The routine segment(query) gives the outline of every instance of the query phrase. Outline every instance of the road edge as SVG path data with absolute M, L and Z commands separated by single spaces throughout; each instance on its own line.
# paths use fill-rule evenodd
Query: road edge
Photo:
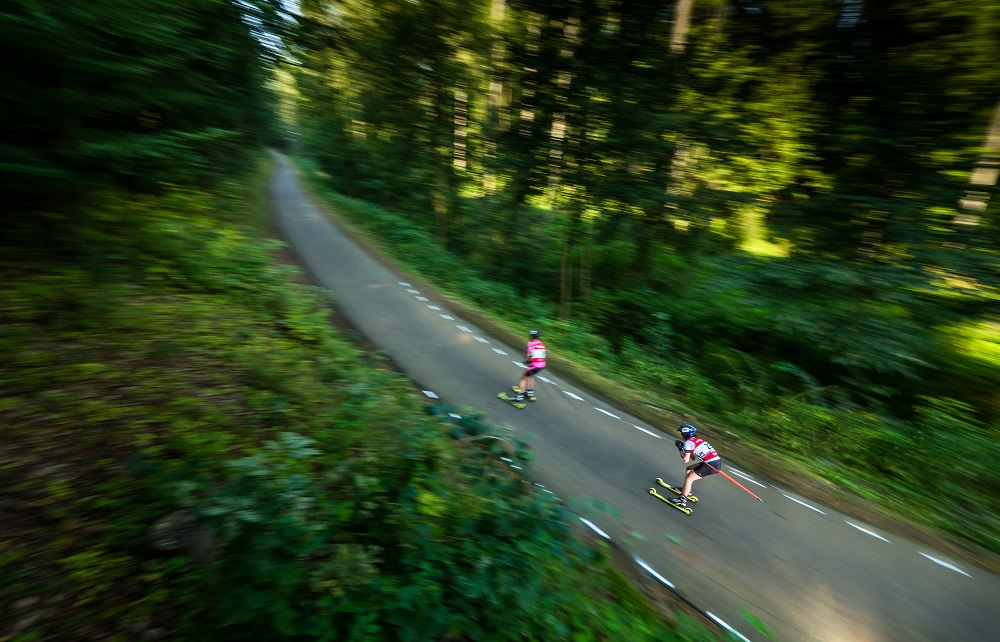
M 781 487 L 801 496 L 820 502 L 840 512 L 933 548 L 995 574 L 1000 574 L 1000 557 L 987 551 L 973 548 L 942 533 L 927 530 L 925 526 L 908 521 L 902 515 L 890 514 L 882 507 L 810 474 L 793 460 L 780 459 L 772 453 L 749 442 L 735 433 L 689 414 L 678 413 L 658 407 L 620 387 L 609 396 L 605 378 L 565 358 L 551 358 L 550 370 L 575 383 L 594 397 L 628 412 L 666 435 L 675 436 L 676 426 L 682 423 L 696 423 L 726 455 L 727 459 Z M 453 296 L 441 293 L 433 284 L 409 272 L 383 251 L 371 234 L 339 215 L 311 191 L 307 180 L 302 177 L 302 169 L 291 156 L 282 155 L 290 164 L 300 188 L 331 223 L 401 279 L 412 284 L 426 296 L 440 303 L 505 343 L 519 346 L 523 341 L 521 334 L 510 330 L 482 311 Z M 308 274 L 308 270 L 296 256 L 296 263 Z

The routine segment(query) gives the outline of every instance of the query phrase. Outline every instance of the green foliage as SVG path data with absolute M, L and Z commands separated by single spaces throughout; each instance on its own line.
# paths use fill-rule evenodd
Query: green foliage
M 523 295 L 515 285 L 496 281 L 494 276 L 481 270 L 478 266 L 464 262 L 451 253 L 442 250 L 430 233 L 404 216 L 383 208 L 333 192 L 316 178 L 319 171 L 305 161 L 306 179 L 316 191 L 374 238 L 392 248 L 399 261 L 409 269 L 437 282 L 441 287 L 485 309 L 496 310 L 535 309 L 541 318 L 554 315 L 549 305 L 537 298 Z
M 287 25 L 274 20 L 279 3 L 190 0 L 163 3 L 107 1 L 46 4 L 19 0 L 0 11 L 0 47 L 7 59 L 3 98 L 5 220 L 0 265 L 0 394 L 5 452 L 0 465 L 6 515 L 0 535 L 0 639 L 349 639 L 354 640 L 677 639 L 677 634 L 623 587 L 605 552 L 585 548 L 573 537 L 564 510 L 547 495 L 538 494 L 498 458 L 500 454 L 524 465 L 531 457 L 516 436 L 473 417 L 424 416 L 408 384 L 397 375 L 361 365 L 356 350 L 330 328 L 323 296 L 295 283 L 271 256 L 278 244 L 261 238 L 263 200 L 253 147 L 267 137 L 266 48 Z M 432 29 L 388 29 L 366 44 L 362 65 L 397 64 L 384 47 L 417 42 L 437 48 L 400 82 L 365 88 L 391 111 L 373 120 L 388 150 L 415 139 L 422 150 L 405 167 L 359 152 L 367 189 L 402 177 L 412 188 L 436 182 L 442 187 L 422 197 L 451 208 L 450 152 L 438 146 L 456 112 L 438 111 L 436 128 L 407 128 L 416 86 L 439 92 L 423 71 L 429 66 L 454 77 L 453 56 L 467 45 L 438 39 L 432 25 L 469 26 L 477 17 L 474 8 L 403 2 L 379 6 L 382 17 Z M 476 274 L 434 249 L 422 227 L 384 220 L 378 231 L 408 250 L 434 275 L 456 274 L 467 292 L 488 291 L 484 304 L 516 304 L 515 290 L 483 287 Z M 330 119 L 346 125 L 358 116 L 346 109 Z M 333 134 L 331 141 L 350 146 L 351 137 Z
M 875 2 L 863 22 L 849 23 L 832 4 L 761 0 L 755 13 L 699 2 L 684 48 L 676 47 L 671 3 L 511 2 L 303 2 L 298 28 L 275 20 L 278 2 L 38 2 L 18 0 L 0 10 L 3 198 L 0 403 L 9 455 L 0 460 L 0 475 L 14 507 L 0 529 L 0 606 L 18 609 L 0 636 L 137 639 L 164 627 L 177 639 L 666 639 L 671 637 L 606 570 L 607 558 L 572 541 L 559 507 L 530 492 L 496 457 L 531 458 L 515 437 L 476 418 L 422 417 L 399 376 L 356 367 L 352 348 L 330 330 L 320 295 L 291 283 L 245 215 L 246 186 L 229 180 L 252 165 L 253 147 L 271 135 L 263 80 L 279 33 L 292 52 L 296 102 L 281 107 L 332 185 L 353 198 L 325 195 L 428 279 L 515 324 L 528 309 L 562 354 L 607 373 L 663 408 L 704 411 L 764 446 L 780 430 L 788 456 L 808 462 L 817 473 L 901 512 L 922 513 L 920 483 L 928 473 L 968 502 L 922 519 L 996 552 L 998 416 L 995 312 L 997 275 L 995 207 L 961 216 L 955 208 L 997 98 L 1000 13 L 987 1 Z M 963 446 L 962 468 L 946 467 L 939 451 L 942 434 Z
M 19 508 L 0 528 L 0 604 L 15 616 L 0 624 L 0 635 L 42 639 L 90 636 L 116 640 L 162 634 L 178 640 L 271 639 L 427 640 L 432 639 L 685 639 L 624 586 L 605 551 L 586 548 L 575 539 L 565 511 L 549 494 L 536 493 L 499 456 L 524 464 L 532 457 L 519 437 L 468 412 L 456 422 L 445 408 L 424 413 L 408 383 L 397 375 L 361 365 L 356 349 L 332 331 L 320 293 L 287 281 L 288 271 L 272 263 L 273 242 L 263 240 L 240 220 L 243 187 L 233 184 L 221 195 L 174 188 L 155 198 L 107 194 L 82 212 L 75 243 L 93 249 L 81 265 L 22 249 L 4 254 L 0 319 L 2 323 L 0 388 L 6 449 L 0 472 L 7 497 Z
M 269 101 L 262 87 L 261 47 L 242 18 L 250 10 L 266 20 L 270 10 L 266 2 L 231 3 L 208 0 L 177 0 L 170 2 L 107 0 L 42 3 L 26 0 L 13 0 L 0 11 L 0 48 L 7 62 L 3 73 L 0 129 L 4 152 L 0 173 L 6 211 L 28 220 L 4 222 L 24 234 L 39 211 L 71 212 L 89 191 L 117 187 L 149 193 L 165 181 L 205 186 L 252 163 L 249 149 L 267 136 Z
M 937 456 L 917 436 L 938 411 L 954 418 L 977 452 L 995 442 L 999 408 L 995 351 L 998 254 L 994 186 L 977 184 L 971 191 L 987 209 L 961 211 L 972 166 L 995 162 L 996 150 L 980 147 L 998 101 L 1000 13 L 987 1 L 874 2 L 860 21 L 834 4 L 762 0 L 749 6 L 698 2 L 683 46 L 678 46 L 671 3 L 490 2 L 455 5 L 345 3 L 335 23 L 345 37 L 336 47 L 303 39 L 303 65 L 292 75 L 301 95 L 296 107 L 306 149 L 335 189 L 364 201 L 324 196 L 392 249 L 407 266 L 504 321 L 546 323 L 556 352 L 607 374 L 662 406 L 730 422 L 731 428 L 766 444 L 769 428 L 791 432 L 789 456 L 811 463 L 816 473 L 936 523 L 912 491 L 922 470 L 937 467 Z M 984 471 L 990 481 L 961 475 L 962 493 L 983 505 L 998 476 Z M 981 535 L 995 519 L 977 517 L 971 538 L 998 551 L 996 538 Z M 947 398 L 959 405 L 932 412 L 926 400 Z M 964 537 L 963 518 L 950 516 L 945 529 Z M 465 17 L 477 13 L 468 23 L 438 20 L 441 12 Z M 889 451 L 911 466 L 882 463 Z M 323 21 L 320 2 L 305 12 Z M 321 189 L 318 172 L 307 172 L 315 188 Z M 982 440 L 965 426 L 983 426 Z
M 935 394 L 940 384 L 981 408 L 982 391 L 963 357 L 931 329 L 968 310 L 977 315 L 995 298 L 994 223 L 989 215 L 962 229 L 954 208 L 997 95 L 996 68 L 984 62 L 995 49 L 1000 22 L 994 9 L 939 0 L 917 8 L 896 1 L 880 5 L 869 20 L 851 22 L 836 9 L 803 2 L 760 2 L 752 12 L 704 5 L 696 15 L 683 55 L 673 55 L 670 6 L 642 3 L 621 6 L 590 2 L 512 3 L 502 11 L 487 2 L 434 5 L 346 3 L 335 24 L 351 38 L 332 49 L 309 38 L 301 43 L 304 63 L 293 76 L 302 96 L 296 107 L 307 148 L 336 189 L 398 213 L 392 218 L 371 210 L 378 236 L 415 253 L 410 263 L 447 284 L 469 282 L 464 295 L 487 309 L 514 309 L 518 296 L 542 317 L 570 322 L 605 339 L 618 360 L 630 341 L 682 370 L 693 366 L 700 377 L 737 390 L 736 403 L 768 404 L 771 395 L 830 390 L 822 404 L 859 406 L 907 417 L 919 395 Z M 725 378 L 732 376 L 764 380 L 752 395 Z M 309 5 L 306 15 L 322 21 L 320 5 Z M 927 55 L 940 47 L 948 65 Z M 669 315 L 669 343 L 660 320 Z M 476 6 L 476 20 L 460 19 Z M 396 64 L 400 46 L 407 64 Z
M 791 265 L 788 260 L 733 258 L 702 263 L 673 276 L 682 295 L 672 299 L 647 290 L 594 295 L 585 322 L 559 321 L 542 305 L 536 306 L 559 353 L 600 371 L 615 370 L 616 378 L 667 408 L 711 416 L 768 447 L 779 434 L 783 456 L 798 459 L 819 475 L 872 500 L 988 549 L 1000 550 L 990 511 L 966 510 L 952 516 L 926 512 L 920 484 L 930 469 L 937 470 L 943 460 L 925 424 L 932 415 L 943 426 L 952 415 L 945 411 L 928 414 L 921 401 L 916 416 L 908 420 L 864 409 L 862 404 L 905 411 L 909 407 L 893 398 L 933 388 L 924 378 L 942 356 L 932 350 L 931 334 L 906 312 L 915 295 L 893 290 L 894 281 L 878 273 L 866 276 L 823 261 Z M 357 224 L 375 232 L 406 266 L 501 318 L 522 307 L 508 297 L 506 284 L 494 284 L 437 245 L 403 216 L 326 191 L 311 170 L 312 182 L 328 201 Z M 994 472 L 980 470 L 957 478 L 942 470 L 934 477 L 949 477 L 971 506 L 994 506 L 991 496 L 998 481 Z M 958 413 L 954 430 L 970 438 L 979 461 L 992 461 L 997 455 L 996 430 L 966 429 L 968 420 Z M 980 336 L 992 336 L 978 325 Z M 913 381 L 905 387 L 899 377 Z

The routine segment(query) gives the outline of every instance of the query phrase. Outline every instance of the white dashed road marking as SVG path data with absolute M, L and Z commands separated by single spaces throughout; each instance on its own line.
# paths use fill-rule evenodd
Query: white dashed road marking
M 542 491 L 554 496 L 552 497 L 558 499 L 552 491 L 548 489 L 543 485 L 538 483 L 533 484 L 542 490 Z
M 672 589 L 674 585 L 658 573 L 641 558 L 634 557 L 635 561 L 655 579 Z M 971 578 L 969 573 L 950 563 L 920 551 L 921 555 L 937 564 Z M 751 641 L 713 613 L 706 611 L 706 615 L 728 631 L 742 640 L 749 642 Z M 892 543 L 880 534 L 845 520 L 846 524 L 858 530 L 887 543 Z M 611 540 L 609 535 L 587 519 L 580 517 L 581 522 L 605 539 Z M 820 514 L 827 515 L 824 511 L 792 496 L 781 493 L 788 499 Z M 737 470 L 730 468 L 730 472 L 746 480 L 763 488 L 767 487 Z M 632 426 L 637 429 L 661 440 L 662 436 L 636 425 Z M 612 418 L 621 420 L 620 417 L 604 409 L 594 407 L 594 409 Z M 508 463 L 512 469 L 522 470 L 522 468 L 513 464 L 512 460 L 506 457 L 499 458 Z M 423 394 L 432 399 L 440 399 L 434 391 L 424 390 Z M 563 392 L 575 400 L 583 401 L 583 398 L 569 391 Z M 542 381 L 551 385 L 559 385 L 545 377 L 537 377 Z M 473 333 L 466 326 L 456 325 L 458 329 L 464 332 Z M 474 337 L 479 343 L 490 344 L 486 338 Z M 493 347 L 493 351 L 507 357 L 508 354 L 502 350 Z M 421 294 L 418 290 L 408 288 L 407 292 L 414 295 Z M 421 296 L 414 296 L 417 300 L 427 302 L 428 298 Z M 428 308 L 437 311 L 442 309 L 437 306 L 428 304 Z M 553 492 L 536 483 L 534 484 L 549 494 Z M 400 281 L 399 285 L 407 288 L 411 287 L 409 283 Z M 454 320 L 450 315 L 440 314 L 443 319 Z M 514 365 L 520 368 L 524 364 L 512 360 Z M 449 413 L 453 418 L 460 419 L 459 415 Z
M 791 500 L 799 504 L 808 508 L 821 514 L 826 515 L 825 512 L 806 503 L 789 495 L 782 493 L 782 495 Z
M 649 573 L 656 579 L 670 588 L 674 590 L 675 586 L 667 580 L 658 573 L 642 559 L 634 556 L 635 561 L 644 569 Z
M 660 439 L 662 439 L 662 436 L 654 433 L 641 427 L 637 425 L 633 425 L 633 427 L 645 433 Z
M 611 539 L 609 535 L 608 535 L 603 531 L 587 519 L 581 517 L 580 520 L 586 525 L 598 534 L 606 539 Z
M 856 529 L 879 539 L 888 543 L 892 543 L 888 539 L 872 531 L 850 522 L 845 520 L 845 524 L 846 523 Z
M 739 476 L 746 480 L 763 488 L 768 488 L 765 485 L 760 483 L 753 479 L 749 476 L 743 473 L 736 469 L 730 468 L 730 472 Z
M 675 588 L 673 584 L 664 578 L 645 562 L 636 556 L 635 561 L 656 579 L 671 588 Z M 749 640 L 722 620 L 710 612 L 705 613 L 723 627 L 741 639 L 749 642 Z M 960 568 L 921 552 L 920 554 L 938 564 L 967 576 L 972 577 Z M 580 517 L 581 521 L 599 535 L 607 540 L 612 538 L 587 519 Z M 890 541 L 874 532 L 850 522 L 844 522 L 863 532 L 886 542 Z M 825 512 L 791 496 L 781 493 L 787 498 L 825 516 Z M 729 469 L 732 473 L 763 488 L 767 487 L 737 470 Z M 637 429 L 659 439 L 663 437 L 637 425 L 632 426 Z M 606 410 L 595 407 L 595 410 L 615 419 L 622 418 Z M 439 399 L 438 395 L 431 391 L 424 390 L 423 394 L 432 399 Z M 563 392 L 575 400 L 583 401 L 583 398 L 569 391 Z M 522 470 L 522 468 L 513 464 L 511 460 L 502 456 L 502 460 L 508 462 L 513 469 Z M 551 385 L 559 385 L 545 377 L 538 377 L 542 381 Z M 470 329 L 464 326 L 456 325 L 458 329 L 464 332 L 473 333 Z M 500 355 L 507 356 L 507 352 L 493 347 L 493 351 Z M 478 341 L 485 344 L 491 343 L 486 339 L 481 337 L 474 337 Z M 444 314 L 439 314 L 444 320 L 454 320 L 454 317 Z M 408 288 L 407 293 L 417 295 L 421 293 L 417 290 Z M 417 300 L 427 302 L 429 298 L 421 296 L 414 296 Z M 399 281 L 399 285 L 407 288 L 411 287 L 410 283 Z M 427 305 L 430 310 L 441 310 L 437 305 Z M 524 365 L 516 361 L 511 362 L 519 368 Z
M 972 577 L 970 574 L 961 569 L 954 565 L 926 554 L 927 553 L 920 552 L 921 555 L 940 565 L 962 574 L 968 577 Z
M 710 612 L 706 611 L 706 615 L 707 615 L 730 632 L 746 642 L 750 642 L 750 640 L 741 634 L 725 622 Z

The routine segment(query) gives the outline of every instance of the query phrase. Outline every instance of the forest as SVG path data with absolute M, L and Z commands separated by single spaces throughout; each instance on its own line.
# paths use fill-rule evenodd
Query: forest
M 648 403 L 733 430 L 748 444 L 989 555 L 1000 552 L 1000 329 L 996 191 L 1000 152 L 1000 6 L 990 0 L 299 0 L 12 0 L 0 8 L 0 197 L 0 640 L 48 640 L 704 640 L 715 636 L 685 615 L 665 617 L 615 568 L 609 548 L 582 543 L 565 508 L 529 488 L 498 456 L 528 464 L 528 445 L 474 412 L 455 420 L 443 406 L 427 407 L 391 367 L 361 368 L 358 347 L 332 323 L 328 300 L 283 258 L 267 216 L 268 146 L 291 152 L 317 194 L 373 235 L 416 273 L 512 327 L 541 326 L 560 365 L 594 369 Z M 927 510 L 926 493 L 965 498 L 940 511 Z
M 388 367 L 363 367 L 360 348 L 334 325 L 328 301 L 283 255 L 268 221 L 267 185 L 272 166 L 262 147 L 282 143 L 271 80 L 276 63 L 275 34 L 293 35 L 286 8 L 266 1 L 160 0 L 14 0 L 0 8 L 0 47 L 3 51 L 0 186 L 5 208 L 0 227 L 0 633 L 4 641 L 273 640 L 697 640 L 713 635 L 693 618 L 656 609 L 613 564 L 611 550 L 581 540 L 566 509 L 534 488 L 498 457 L 526 465 L 532 455 L 520 440 L 472 412 L 456 420 L 441 406 L 427 407 L 405 378 Z
M 299 150 L 337 203 L 428 276 L 512 324 L 545 326 L 556 352 L 644 391 L 648 401 L 728 426 L 770 451 L 807 464 L 816 475 L 998 552 L 1000 396 L 996 191 L 1000 145 L 1000 8 L 992 2 L 873 0 L 679 0 L 675 2 L 588 0 L 399 2 L 303 2 L 301 28 L 290 60 L 278 66 L 279 110 Z M 933 515 L 924 506 L 926 493 L 971 499 Z

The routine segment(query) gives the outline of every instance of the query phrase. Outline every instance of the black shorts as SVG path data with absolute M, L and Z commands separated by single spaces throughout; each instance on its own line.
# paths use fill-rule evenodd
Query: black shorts
M 530 367 L 525 371 L 523 376 L 528 377 L 534 376 L 540 371 L 544 370 L 544 366 L 540 367 Z
M 720 472 L 722 465 L 722 461 L 721 458 L 708 463 L 706 462 L 702 462 L 693 468 L 693 472 L 700 477 L 705 477 Z

